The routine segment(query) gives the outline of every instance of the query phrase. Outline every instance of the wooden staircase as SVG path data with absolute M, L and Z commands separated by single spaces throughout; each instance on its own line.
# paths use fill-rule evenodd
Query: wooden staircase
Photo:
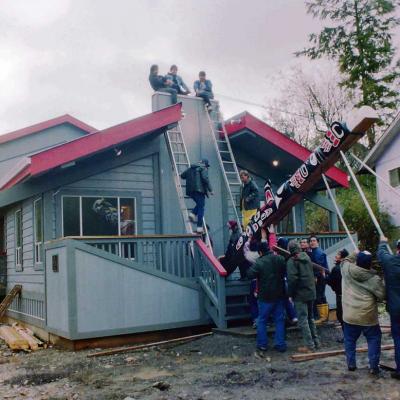
M 241 281 L 237 280 L 226 280 L 225 288 L 226 298 L 226 314 L 225 316 L 227 323 L 234 321 L 248 320 L 249 324 L 251 319 L 250 310 L 249 300 L 250 290 L 250 280 Z
M 12 289 L 6 296 L 0 305 L 0 319 L 4 316 L 7 310 L 12 303 L 16 296 L 21 293 L 22 289 L 22 285 L 15 285 Z

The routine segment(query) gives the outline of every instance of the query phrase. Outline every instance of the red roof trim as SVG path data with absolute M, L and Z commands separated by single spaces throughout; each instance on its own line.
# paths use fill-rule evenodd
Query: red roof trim
M 82 137 L 38 153 L 32 155 L 30 166 L 21 170 L 9 181 L 0 189 L 6 189 L 11 187 L 20 182 L 28 176 L 35 176 L 62 165 L 76 160 L 94 153 L 114 146 L 176 122 L 181 119 L 181 103 L 165 108 L 161 110 L 94 133 Z
M 262 121 L 247 112 L 243 113 L 230 119 L 230 121 L 225 125 L 228 136 L 231 136 L 245 129 L 249 129 L 260 137 L 264 139 L 292 155 L 302 161 L 305 161 L 311 153 L 308 149 L 294 141 Z M 326 173 L 327 176 L 342 186 L 348 188 L 349 184 L 348 177 L 346 173 L 333 165 Z
M 50 128 L 56 126 L 66 123 L 68 123 L 88 133 L 92 133 L 98 131 L 95 128 L 79 120 L 68 114 L 66 114 L 37 124 L 36 124 L 14 131 L 1 135 L 0 136 L 0 144 L 15 140 Z

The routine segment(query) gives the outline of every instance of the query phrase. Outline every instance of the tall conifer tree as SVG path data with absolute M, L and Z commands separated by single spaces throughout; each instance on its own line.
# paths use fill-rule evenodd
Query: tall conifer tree
M 399 89 L 396 85 L 400 76 L 400 62 L 394 63 L 395 48 L 392 43 L 392 36 L 394 28 L 399 25 L 400 21 L 395 15 L 395 10 L 400 4 L 400 0 L 310 0 L 306 2 L 307 12 L 320 19 L 329 21 L 332 26 L 325 26 L 319 34 L 313 33 L 308 37 L 312 46 L 295 54 L 304 55 L 312 59 L 320 58 L 324 56 L 336 60 L 343 75 L 342 85 L 354 91 L 358 102 L 357 106 L 368 105 L 374 107 L 380 114 L 383 120 L 399 106 Z M 367 133 L 368 147 L 372 148 L 375 143 L 375 130 Z

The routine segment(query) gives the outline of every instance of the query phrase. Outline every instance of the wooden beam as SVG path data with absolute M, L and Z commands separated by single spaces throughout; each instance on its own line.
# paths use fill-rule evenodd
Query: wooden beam
M 90 354 L 87 355 L 87 357 L 96 357 L 110 355 L 132 351 L 140 350 L 141 349 L 169 344 L 174 343 L 199 339 L 203 337 L 212 335 L 214 332 L 208 332 L 206 333 L 179 338 L 163 341 L 146 344 L 121 348 L 117 349 L 104 351 Z
M 290 357 L 291 361 L 296 362 L 308 361 L 310 360 L 330 357 L 345 354 L 345 350 L 341 349 L 342 350 L 335 350 L 323 352 L 308 353 L 302 354 L 295 354 Z M 381 346 L 381 350 L 390 350 L 394 349 L 394 344 L 389 344 L 391 345 L 385 345 Z M 368 351 L 368 347 L 362 347 L 364 348 L 360 348 L 356 349 L 356 352 L 363 353 Z

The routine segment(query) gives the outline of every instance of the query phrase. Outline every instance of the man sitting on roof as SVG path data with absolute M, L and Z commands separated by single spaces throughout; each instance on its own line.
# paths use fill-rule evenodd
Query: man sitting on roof
M 197 97 L 201 97 L 205 101 L 207 110 L 212 112 L 212 107 L 210 99 L 213 99 L 214 97 L 212 90 L 212 84 L 210 80 L 206 79 L 206 74 L 204 71 L 200 71 L 199 74 L 199 80 L 194 81 L 194 89 Z
M 158 65 L 152 65 L 150 69 L 149 81 L 151 86 L 155 91 L 168 93 L 171 94 L 171 100 L 172 104 L 177 104 L 177 90 L 172 87 L 173 82 L 165 77 L 157 74 L 159 70 Z
M 171 87 L 176 90 L 177 90 L 178 94 L 188 95 L 190 92 L 189 88 L 187 86 L 184 82 L 181 76 L 177 75 L 178 68 L 176 65 L 172 65 L 169 72 L 166 76 L 166 79 L 172 81 L 172 83 Z

